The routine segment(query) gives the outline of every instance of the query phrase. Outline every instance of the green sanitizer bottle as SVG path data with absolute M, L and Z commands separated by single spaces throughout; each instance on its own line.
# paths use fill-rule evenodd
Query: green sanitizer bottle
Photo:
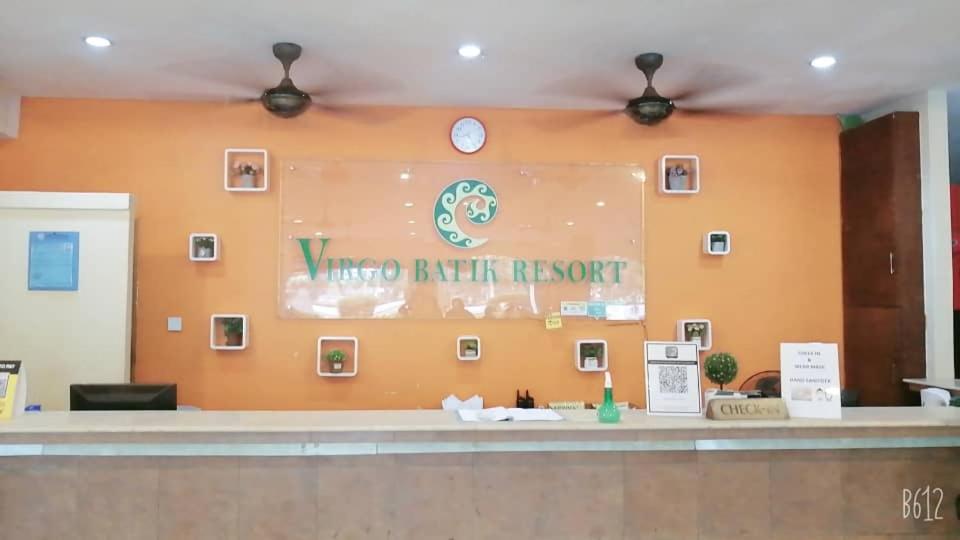
M 605 372 L 604 397 L 603 403 L 598 410 L 598 419 L 600 423 L 618 423 L 620 420 L 620 412 L 614 401 L 612 379 L 609 372 Z

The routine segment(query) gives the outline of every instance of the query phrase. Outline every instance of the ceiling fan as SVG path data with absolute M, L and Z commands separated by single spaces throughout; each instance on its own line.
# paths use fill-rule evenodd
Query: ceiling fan
M 604 89 L 597 86 L 598 76 L 592 75 L 558 81 L 547 87 L 548 91 L 562 95 L 589 99 L 593 101 L 600 100 L 623 104 L 614 109 L 587 111 L 572 122 L 566 121 L 561 122 L 563 127 L 577 127 L 583 123 L 614 115 L 624 114 L 638 124 L 649 126 L 657 125 L 667 119 L 678 109 L 685 113 L 701 113 L 705 110 L 684 106 L 682 102 L 706 92 L 714 92 L 731 86 L 743 84 L 745 76 L 729 67 L 703 66 L 698 67 L 693 75 L 695 79 L 710 81 L 708 86 L 693 80 L 689 81 L 696 85 L 692 88 L 687 88 L 668 97 L 660 94 L 653 85 L 653 78 L 658 69 L 663 66 L 664 58 L 661 53 L 649 52 L 637 55 L 633 62 L 646 78 L 646 87 L 641 95 L 631 98 L 624 92 L 614 89 Z M 720 112 L 732 112 L 749 111 L 744 108 L 737 109 L 725 107 Z
M 379 123 L 389 119 L 394 115 L 390 111 L 367 107 L 359 107 L 341 106 L 319 103 L 313 100 L 321 96 L 329 97 L 340 94 L 389 89 L 393 84 L 373 74 L 359 72 L 355 69 L 341 73 L 337 87 L 328 87 L 323 90 L 304 91 L 296 86 L 290 76 L 291 65 L 302 55 L 302 48 L 299 44 L 288 42 L 274 43 L 272 48 L 274 56 L 281 62 L 285 73 L 279 84 L 262 92 L 259 98 L 240 100 L 244 101 L 259 101 L 268 112 L 280 118 L 295 118 L 312 107 L 322 109 L 327 113 L 351 117 L 364 122 Z
M 273 54 L 282 63 L 284 70 L 284 77 L 278 85 L 264 91 L 260 97 L 260 101 L 265 109 L 276 116 L 284 118 L 290 118 L 298 116 L 313 104 L 311 95 L 297 88 L 290 77 L 290 69 L 293 62 L 300 58 L 302 51 L 302 47 L 296 43 L 281 42 L 273 45 Z
M 661 96 L 652 84 L 654 74 L 663 64 L 663 54 L 651 52 L 641 54 L 635 57 L 635 65 L 646 77 L 647 85 L 642 95 L 629 100 L 624 110 L 627 115 L 637 123 L 645 125 L 655 125 L 669 117 L 676 108 L 672 99 Z

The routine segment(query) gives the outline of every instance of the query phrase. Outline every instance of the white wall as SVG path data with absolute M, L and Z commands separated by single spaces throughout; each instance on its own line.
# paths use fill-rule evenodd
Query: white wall
M 20 112 L 21 96 L 8 92 L 0 88 L 0 139 L 7 138 L 17 138 L 19 132 Z
M 948 120 L 949 162 L 951 183 L 960 183 L 960 90 L 953 90 L 948 92 L 947 96 L 948 104 Z
M 28 374 L 28 403 L 40 403 L 45 410 L 68 409 L 68 389 L 70 383 L 129 383 L 132 304 L 133 214 L 130 195 L 0 192 L 0 253 L 4 254 L 0 277 L 0 359 L 23 360 Z M 29 235 L 31 231 L 79 231 L 79 291 L 27 291 L 27 278 Z
M 922 223 L 924 279 L 924 298 L 927 323 L 926 330 L 927 378 L 953 378 L 953 306 L 951 212 L 950 208 L 947 91 L 935 89 L 905 97 L 867 112 L 863 115 L 865 120 L 870 120 L 895 111 L 915 111 L 920 113 L 920 136 Z

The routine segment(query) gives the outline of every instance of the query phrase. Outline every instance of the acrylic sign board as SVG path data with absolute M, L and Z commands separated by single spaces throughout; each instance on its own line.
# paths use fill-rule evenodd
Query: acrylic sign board
M 645 173 L 635 165 L 547 165 L 333 161 L 294 161 L 282 163 L 278 312 L 284 318 L 361 319 L 415 318 L 420 319 L 543 319 L 547 313 L 559 312 L 563 301 L 585 302 L 604 307 L 599 317 L 612 320 L 641 320 L 645 314 L 643 243 Z

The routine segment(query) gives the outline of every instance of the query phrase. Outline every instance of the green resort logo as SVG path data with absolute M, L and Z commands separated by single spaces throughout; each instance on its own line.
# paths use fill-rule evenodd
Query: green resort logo
M 486 243 L 489 239 L 473 237 L 463 231 L 457 221 L 456 212 L 458 205 L 465 202 L 467 220 L 476 225 L 482 225 L 488 223 L 495 217 L 498 210 L 498 200 L 495 192 L 488 184 L 476 179 L 457 180 L 442 190 L 435 203 L 433 221 L 439 235 L 445 242 L 454 247 L 461 248 L 473 248 L 478 247 Z
M 412 282 L 469 282 L 496 283 L 506 278 L 515 283 L 621 283 L 628 262 L 620 258 L 583 260 L 545 259 L 532 260 L 481 255 L 468 258 L 435 259 L 413 258 L 411 272 Z M 487 225 L 496 215 L 500 204 L 492 187 L 477 179 L 461 179 L 442 189 L 435 203 L 433 219 L 436 230 L 443 241 L 451 246 L 462 249 L 476 248 L 487 243 L 489 239 L 471 236 L 462 229 L 456 219 L 456 208 L 462 204 L 466 207 L 465 216 L 474 225 Z M 393 257 L 380 260 L 369 257 L 325 257 L 331 238 L 320 238 L 319 255 L 314 255 L 313 238 L 293 238 L 298 243 L 311 281 L 315 281 L 324 274 L 327 282 L 393 282 L 408 274 L 399 259 Z

